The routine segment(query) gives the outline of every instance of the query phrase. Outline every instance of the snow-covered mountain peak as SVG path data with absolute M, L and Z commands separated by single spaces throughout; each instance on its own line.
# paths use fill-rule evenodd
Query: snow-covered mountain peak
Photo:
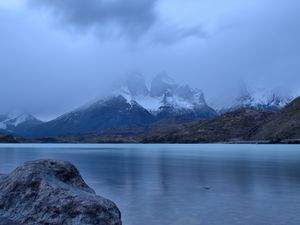
M 14 118 L 12 118 L 9 120 L 10 124 L 14 125 L 16 127 L 21 124 L 28 121 L 34 120 L 37 119 L 30 114 L 24 113 L 25 114 L 21 114 L 19 115 Z
M 134 74 L 121 85 L 118 90 L 114 92 L 115 97 L 116 96 L 120 95 L 124 97 L 129 104 L 133 100 L 146 109 L 154 114 L 155 114 L 163 107 L 169 107 L 181 109 L 192 109 L 207 106 L 204 96 L 203 92 L 198 89 L 193 89 L 188 85 L 182 85 L 176 84 L 174 80 L 165 73 L 163 72 L 154 77 L 150 83 L 150 88 L 148 89 L 145 81 L 140 74 Z
M 146 83 L 143 77 L 139 74 L 133 74 L 117 84 L 112 92 L 101 98 L 90 102 L 77 109 L 63 115 L 52 121 L 48 122 L 45 126 L 51 124 L 50 131 L 45 129 L 45 133 L 52 134 L 69 133 L 73 128 L 77 132 L 90 132 L 122 125 L 143 124 L 147 124 L 166 119 L 175 119 L 174 121 L 202 119 L 212 118 L 216 116 L 216 111 L 207 106 L 202 91 L 197 89 L 193 89 L 186 85 L 178 85 L 170 78 L 165 74 L 160 74 L 153 79 L 150 85 Z M 154 93 L 155 88 L 157 92 Z
M 257 106 L 261 108 L 265 108 L 274 109 L 274 110 L 279 109 L 287 105 L 294 97 L 286 92 L 278 88 L 270 90 L 268 90 L 261 88 L 257 88 L 259 89 L 254 90 L 252 94 L 252 105 Z
M 26 124 L 29 125 L 34 125 L 40 123 L 42 123 L 32 115 L 27 113 L 15 112 L 11 112 L 13 113 L 8 113 L 0 116 L 0 129 L 7 130 L 9 130 L 10 131 L 15 129 Z
M 278 110 L 282 108 L 288 104 L 293 98 L 293 96 L 282 90 L 277 88 L 276 89 L 256 88 L 248 88 L 244 86 L 237 91 L 238 92 L 229 93 L 222 98 L 219 98 L 211 102 L 212 106 L 218 111 L 222 113 L 223 112 L 232 111 L 241 108 L 251 108 L 271 110 Z

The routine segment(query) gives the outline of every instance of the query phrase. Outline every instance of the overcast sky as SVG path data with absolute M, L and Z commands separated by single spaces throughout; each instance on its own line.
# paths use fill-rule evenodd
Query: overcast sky
M 48 119 L 77 107 L 87 101 L 108 92 L 112 84 L 121 77 L 134 71 L 144 74 L 147 80 L 164 70 L 178 82 L 201 88 L 209 99 L 224 90 L 231 88 L 231 84 L 243 81 L 248 85 L 270 88 L 281 86 L 287 90 L 296 91 L 300 89 L 300 0 L 295 0 L 0 0 L 0 112 L 15 110 L 27 111 L 43 119 Z

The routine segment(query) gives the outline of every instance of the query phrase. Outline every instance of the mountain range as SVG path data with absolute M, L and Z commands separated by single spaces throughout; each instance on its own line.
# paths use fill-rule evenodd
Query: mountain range
M 288 104 L 292 99 L 290 96 L 276 91 L 271 92 L 263 90 L 250 91 L 243 87 L 237 95 L 232 97 L 230 101 L 219 99 L 219 103 L 207 103 L 204 94 L 200 89 L 192 88 L 188 85 L 179 85 L 165 73 L 159 73 L 148 85 L 140 74 L 135 74 L 129 77 L 114 88 L 114 90 L 105 97 L 98 99 L 76 109 L 48 122 L 42 122 L 30 114 L 22 113 L 13 113 L 0 115 L 0 134 L 10 134 L 27 138 L 35 138 L 65 136 L 85 136 L 96 137 L 108 135 L 118 135 L 123 137 L 125 133 L 144 134 L 154 131 L 165 131 L 177 126 L 181 126 L 192 123 L 200 123 L 204 128 L 199 129 L 205 130 L 206 134 L 199 133 L 205 143 L 205 135 L 209 135 L 209 131 L 214 130 L 218 128 L 220 135 L 216 135 L 214 140 L 209 139 L 208 141 L 228 140 L 228 137 L 222 137 L 221 133 L 226 136 L 231 133 L 217 123 L 223 124 L 224 121 L 233 121 L 238 124 L 242 123 L 244 119 L 252 123 L 244 123 L 243 130 L 252 129 L 257 126 L 256 122 L 260 121 L 264 123 L 267 122 L 262 118 L 267 118 L 276 111 L 280 110 Z M 145 141 L 151 141 L 151 136 L 145 137 Z M 247 139 L 246 134 L 238 138 Z M 134 128 L 138 132 L 132 132 Z M 248 117 L 253 117 L 251 121 Z M 262 130 L 261 133 L 267 133 Z M 236 132 L 240 132 L 237 128 Z M 194 141 L 201 141 L 197 139 Z
M 278 111 L 273 111 L 260 109 L 246 108 L 222 114 L 212 119 L 199 120 L 191 122 L 175 123 L 165 122 L 161 121 L 146 125 L 123 126 L 106 130 L 100 133 L 80 134 L 38 138 L 30 141 L 42 143 L 300 143 L 300 97 L 298 97 L 282 109 Z
M 266 110 L 277 111 L 281 109 L 294 99 L 297 96 L 293 96 L 293 94 L 289 93 L 285 90 L 278 88 L 273 89 L 269 90 L 264 88 L 248 88 L 245 84 L 241 83 L 238 89 L 233 91 L 230 93 L 224 93 L 222 98 L 218 97 L 217 99 L 211 101 L 212 107 L 221 114 L 228 112 L 237 110 L 243 108 L 261 109 Z
M 153 132 L 143 136 L 143 142 L 172 143 L 202 143 L 225 142 L 245 142 L 267 141 L 268 143 L 273 142 L 280 142 L 283 140 L 300 142 L 300 97 L 298 97 L 281 110 L 277 112 L 259 109 L 241 109 L 231 112 L 226 113 L 210 120 L 198 121 L 181 125 L 171 129 Z

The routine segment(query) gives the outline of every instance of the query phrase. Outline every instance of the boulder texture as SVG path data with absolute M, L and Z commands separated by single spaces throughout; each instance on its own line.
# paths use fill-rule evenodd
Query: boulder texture
M 40 160 L 26 163 L 16 169 L 8 175 L 0 175 L 0 225 L 67 225 L 121 225 L 121 213 L 115 204 L 111 201 L 96 195 L 94 191 L 85 183 L 76 167 L 68 162 L 53 160 Z

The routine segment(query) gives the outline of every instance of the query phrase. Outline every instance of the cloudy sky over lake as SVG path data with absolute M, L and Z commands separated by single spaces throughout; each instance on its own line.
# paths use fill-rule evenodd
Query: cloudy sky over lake
M 242 81 L 250 86 L 264 87 L 270 89 L 280 87 L 293 92 L 300 90 L 300 2 L 296 0 L 87 0 L 0 0 L 0 73 L 1 79 L 0 98 L 1 112 L 17 109 L 27 111 L 44 118 L 50 118 L 74 108 L 95 97 L 108 92 L 115 81 L 133 72 L 140 72 L 147 80 L 164 70 L 178 82 L 201 88 L 208 98 L 216 95 Z

